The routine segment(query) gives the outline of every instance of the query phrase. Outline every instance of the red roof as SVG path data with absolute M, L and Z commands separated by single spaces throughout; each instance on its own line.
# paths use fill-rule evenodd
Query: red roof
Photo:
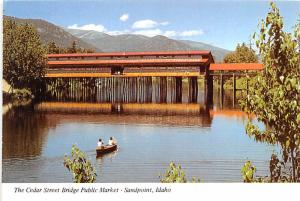
M 263 70 L 263 64 L 259 63 L 225 63 L 217 64 L 214 63 L 210 64 L 210 70 L 212 71 L 223 70 L 221 71 L 230 70 Z
M 209 51 L 173 51 L 167 52 L 163 51 L 165 52 L 115 52 L 95 53 L 83 53 L 63 54 L 48 54 L 48 58 L 67 57 L 98 57 L 117 56 L 151 56 L 155 55 L 159 56 L 176 55 L 208 55 L 212 53 Z

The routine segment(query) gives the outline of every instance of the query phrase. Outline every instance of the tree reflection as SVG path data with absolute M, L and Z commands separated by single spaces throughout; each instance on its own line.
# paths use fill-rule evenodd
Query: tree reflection
M 45 114 L 38 112 L 34 112 L 33 104 L 29 106 L 20 106 L 11 108 L 3 117 L 3 159 L 11 158 L 16 157 L 32 157 L 39 156 L 42 150 L 42 146 L 44 142 L 48 128 L 47 121 Z

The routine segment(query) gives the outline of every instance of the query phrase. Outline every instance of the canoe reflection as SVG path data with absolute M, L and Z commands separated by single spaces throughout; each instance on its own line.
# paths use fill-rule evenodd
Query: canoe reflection
M 105 160 L 113 161 L 115 158 L 119 149 L 119 147 L 114 151 L 106 154 L 100 155 L 96 155 L 96 159 L 99 166 L 102 166 L 103 165 Z

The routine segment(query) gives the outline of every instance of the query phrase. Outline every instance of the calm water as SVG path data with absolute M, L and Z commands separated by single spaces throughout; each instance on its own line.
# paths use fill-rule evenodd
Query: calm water
M 200 93 L 196 103 L 187 103 L 183 98 L 183 103 L 130 103 L 122 104 L 100 103 L 46 101 L 33 105 L 6 109 L 3 115 L 3 182 L 72 182 L 72 176 L 63 165 L 63 155 L 70 154 L 72 143 L 76 145 L 87 154 L 97 170 L 97 182 L 159 182 L 159 175 L 163 175 L 171 160 L 181 164 L 189 179 L 194 176 L 199 178 L 204 182 L 242 182 L 240 170 L 245 160 L 250 159 L 257 167 L 259 175 L 265 175 L 268 171 L 268 161 L 275 147 L 256 142 L 245 134 L 244 125 L 247 117 L 240 111 L 233 108 L 230 92 L 221 105 L 216 91 L 214 98 L 214 106 L 210 109 L 204 105 Z M 96 159 L 95 148 L 99 136 L 107 141 L 110 136 L 114 136 L 118 140 L 119 148 L 116 152 L 106 155 L 102 158 Z

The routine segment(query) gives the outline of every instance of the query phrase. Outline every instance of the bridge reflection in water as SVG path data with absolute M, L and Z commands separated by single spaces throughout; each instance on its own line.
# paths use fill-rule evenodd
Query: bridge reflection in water
M 145 103 L 141 104 L 137 103 L 85 103 L 67 102 L 69 103 L 61 102 L 42 102 L 34 106 L 35 110 L 52 116 L 52 122 L 56 120 L 69 121 L 78 121 L 78 115 L 84 117 L 79 120 L 85 122 L 99 122 L 121 123 L 128 124 L 126 123 L 143 124 L 155 124 L 179 126 L 191 126 L 210 127 L 214 116 L 224 116 L 241 118 L 245 119 L 247 117 L 245 113 L 239 110 L 230 109 L 220 110 L 210 109 L 202 105 L 194 103 L 169 104 L 159 103 Z
M 71 102 L 73 103 L 55 102 L 43 102 L 36 105 L 35 108 L 37 111 L 46 112 L 54 120 L 50 122 L 57 120 L 67 122 L 65 121 L 73 122 L 78 120 L 78 115 L 82 116 L 81 121 L 86 122 L 92 122 L 103 123 L 108 122 L 116 124 L 151 124 L 162 125 L 187 126 L 210 127 L 212 120 L 209 110 L 198 104 L 174 104 L 152 103 L 148 104 L 128 103 L 119 104 L 107 103 L 79 103 Z

